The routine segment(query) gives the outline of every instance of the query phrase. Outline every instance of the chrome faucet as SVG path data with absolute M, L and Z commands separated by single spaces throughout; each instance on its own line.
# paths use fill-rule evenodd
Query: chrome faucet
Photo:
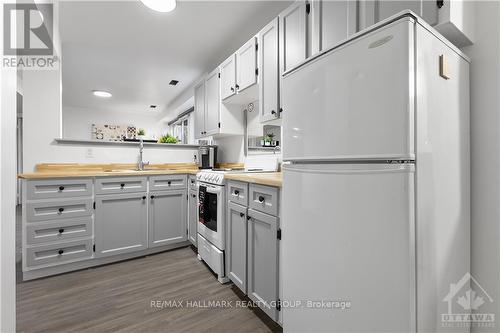
M 139 161 L 137 167 L 137 168 L 139 171 L 143 171 L 145 167 L 145 166 L 149 165 L 149 162 L 144 162 L 143 159 L 143 154 L 144 146 L 142 137 L 138 140 L 140 140 L 139 149 Z

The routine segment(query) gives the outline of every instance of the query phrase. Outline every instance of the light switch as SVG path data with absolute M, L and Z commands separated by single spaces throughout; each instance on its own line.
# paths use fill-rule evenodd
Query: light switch
M 450 79 L 450 70 L 448 62 L 445 56 L 446 55 L 440 55 L 439 58 L 439 75 L 445 79 Z

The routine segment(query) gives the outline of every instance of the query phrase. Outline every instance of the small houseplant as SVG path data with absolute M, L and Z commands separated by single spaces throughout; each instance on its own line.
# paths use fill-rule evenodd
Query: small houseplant
M 137 130 L 137 135 L 139 138 L 143 138 L 145 135 L 145 130 L 141 128 Z
M 159 140 L 157 141 L 160 143 L 169 143 L 174 144 L 178 143 L 179 140 L 175 137 L 169 134 L 167 134 L 162 136 L 161 136 Z

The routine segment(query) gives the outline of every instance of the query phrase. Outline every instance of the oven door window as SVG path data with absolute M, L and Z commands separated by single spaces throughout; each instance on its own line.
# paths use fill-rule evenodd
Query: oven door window
M 206 192 L 205 191 L 203 201 L 201 204 L 203 207 L 200 212 L 200 222 L 204 224 L 206 227 L 215 232 L 217 232 L 217 194 Z

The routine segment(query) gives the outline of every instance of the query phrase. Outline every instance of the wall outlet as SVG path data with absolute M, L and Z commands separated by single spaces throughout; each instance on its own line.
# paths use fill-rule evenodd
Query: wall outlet
M 93 149 L 91 148 L 87 148 L 85 156 L 87 157 L 85 158 L 94 158 L 94 156 Z

